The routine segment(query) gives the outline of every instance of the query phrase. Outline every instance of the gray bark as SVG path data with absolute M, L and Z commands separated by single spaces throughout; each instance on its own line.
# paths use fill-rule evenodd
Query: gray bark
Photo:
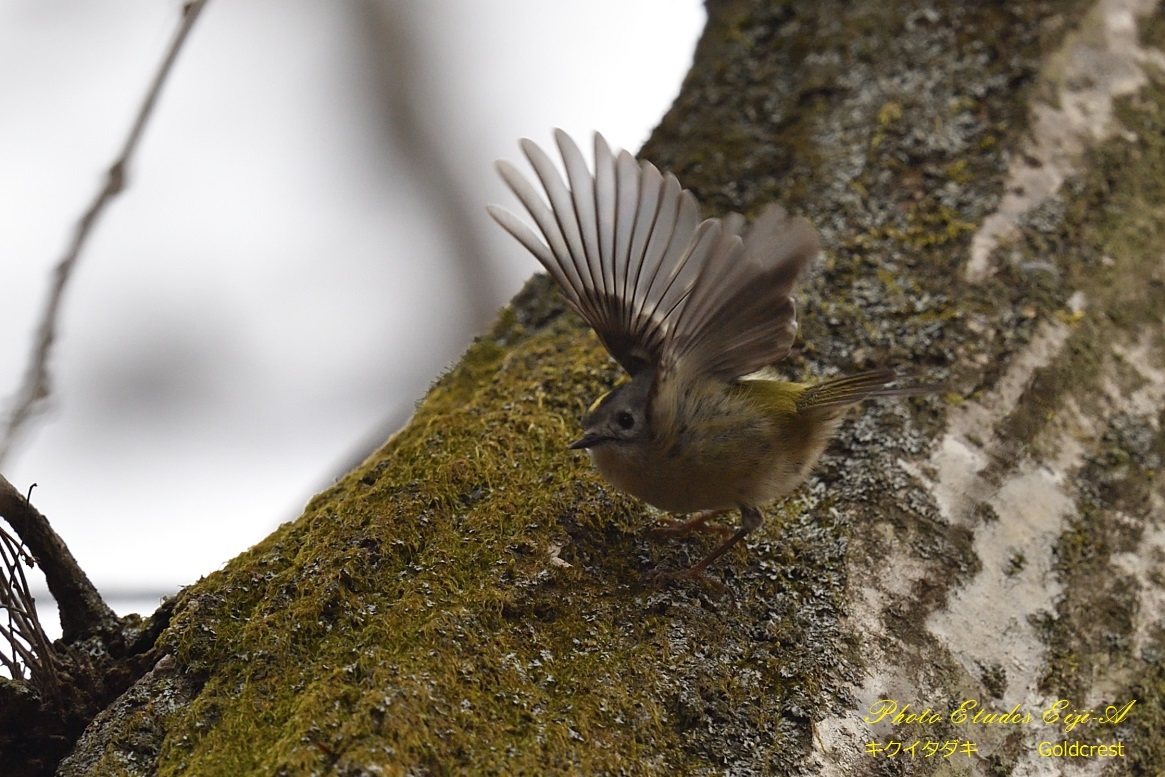
M 697 582 L 655 587 L 644 574 L 694 562 L 717 540 L 653 541 L 644 529 L 660 517 L 604 486 L 583 461 L 565 451 L 582 410 L 618 373 L 544 280 L 534 280 L 423 403 L 410 426 L 266 541 L 183 593 L 159 646 L 166 660 L 95 723 L 60 774 L 600 774 L 1151 773 L 1165 769 L 1163 423 L 1165 419 L 1165 240 L 1165 17 L 1149 0 L 1065 0 L 1019 3 L 709 0 L 710 20 L 681 95 L 641 153 L 694 189 L 710 214 L 779 202 L 817 225 L 827 249 L 798 294 L 805 345 L 782 369 L 796 379 L 888 363 L 952 388 L 943 397 L 871 404 L 847 422 L 808 484 L 766 513 L 766 525 L 716 567 L 728 595 Z M 1117 757 L 1042 757 L 1040 742 L 1122 745 Z M 880 699 L 930 717 L 868 722 Z M 1074 727 L 1043 716 L 1059 701 L 1095 717 Z M 893 742 L 923 742 L 913 754 L 868 751 Z M 995 717 L 963 720 L 953 713 L 970 702 Z M 959 746 L 927 755 L 926 741 Z

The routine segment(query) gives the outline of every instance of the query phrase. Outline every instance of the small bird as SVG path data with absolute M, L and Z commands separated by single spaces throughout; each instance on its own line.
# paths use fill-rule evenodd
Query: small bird
M 517 216 L 495 205 L 486 207 L 491 216 L 537 258 L 560 287 L 568 305 L 581 315 L 631 378 L 597 399 L 584 416 L 584 435 L 568 447 L 587 450 L 602 476 L 616 487 L 662 510 L 683 514 L 707 511 L 664 531 L 685 534 L 733 507 L 741 512 L 741 527 L 681 577 L 696 577 L 764 521 L 760 507 L 789 494 L 805 479 L 851 405 L 872 397 L 913 396 L 935 390 L 931 386 L 891 387 L 896 375 L 889 369 L 876 369 L 812 384 L 778 381 L 761 372 L 788 355 L 799 327 L 791 288 L 820 249 L 817 233 L 806 219 L 790 217 L 779 205 L 769 204 L 749 228 L 740 214 L 700 220 L 697 200 L 674 177 L 624 151 L 615 156 L 602 136 L 595 133 L 593 176 L 578 146 L 564 131 L 555 130 L 568 181 L 561 178 L 549 156 L 528 138 L 519 142 L 550 202 L 509 163 L 498 161 L 497 170 L 541 231 L 541 238 Z

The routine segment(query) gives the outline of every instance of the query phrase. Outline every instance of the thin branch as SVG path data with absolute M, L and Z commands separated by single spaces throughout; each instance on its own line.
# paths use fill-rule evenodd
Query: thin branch
M 63 635 L 66 642 L 71 643 L 91 635 L 108 633 L 115 629 L 119 620 L 76 561 L 64 542 L 50 526 L 48 520 L 27 501 L 4 477 L 0 474 L 0 517 L 5 519 L 32 554 L 44 574 L 49 589 L 58 604 Z
M 13 399 L 12 406 L 0 444 L 0 465 L 15 447 L 18 437 L 26 423 L 39 412 L 51 393 L 51 380 L 49 365 L 52 347 L 57 335 L 59 314 L 64 293 L 82 250 L 98 219 L 112 200 L 125 189 L 127 169 L 178 54 L 207 0 L 192 0 L 183 7 L 183 15 L 175 35 L 138 111 L 122 149 L 107 173 L 105 184 L 81 219 L 69 249 L 54 269 L 53 282 L 41 321 L 35 337 L 29 365 L 22 384 Z
M 58 697 L 60 688 L 60 670 L 58 658 L 39 620 L 34 600 L 29 589 L 22 563 L 32 564 L 33 558 L 21 548 L 19 542 L 0 526 L 0 608 L 5 611 L 7 626 L 0 625 L 0 642 L 7 643 L 10 656 L 0 646 L 0 660 L 8 669 L 13 679 L 25 680 L 25 669 L 33 686 L 39 690 L 43 698 Z
M 38 666 L 38 656 L 27 647 L 25 636 L 17 627 L 8 627 L 0 625 L 0 641 L 7 643 L 11 652 L 11 658 L 6 655 L 0 655 L 0 662 L 11 674 L 13 680 L 26 681 L 38 675 L 34 668 Z

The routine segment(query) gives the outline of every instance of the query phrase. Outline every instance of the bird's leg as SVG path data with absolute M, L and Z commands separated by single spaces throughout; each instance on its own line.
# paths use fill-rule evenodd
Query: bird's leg
M 652 534 L 665 537 L 681 537 L 686 536 L 697 530 L 711 530 L 726 536 L 732 534 L 732 530 L 721 524 L 717 523 L 707 524 L 709 520 L 729 512 L 729 507 L 721 509 L 701 512 L 690 519 L 671 521 L 652 529 Z
M 747 507 L 741 506 L 742 527 L 709 554 L 696 564 L 684 571 L 668 574 L 667 578 L 672 580 L 679 579 L 694 579 L 705 578 L 705 570 L 734 546 L 750 533 L 761 526 L 763 522 L 763 515 L 759 510 L 753 507 Z

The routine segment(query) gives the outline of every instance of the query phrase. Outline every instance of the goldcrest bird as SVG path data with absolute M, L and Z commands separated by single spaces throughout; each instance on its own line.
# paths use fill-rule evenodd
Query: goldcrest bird
M 595 172 L 592 176 L 577 145 L 560 129 L 555 134 L 568 178 L 564 183 L 548 155 L 529 139 L 520 143 L 550 203 L 507 161 L 496 164 L 500 174 L 536 223 L 542 238 L 516 216 L 498 206 L 487 206 L 491 216 L 537 258 L 561 288 L 567 304 L 583 317 L 631 378 L 596 400 L 584 418 L 585 434 L 568 447 L 587 450 L 603 477 L 613 485 L 662 510 L 677 513 L 712 511 L 675 525 L 682 532 L 699 526 L 710 516 L 736 507 L 741 512 L 741 527 L 684 575 L 696 576 L 764 522 L 760 507 L 790 493 L 809 473 L 849 407 L 870 397 L 909 396 L 933 390 L 929 387 L 893 388 L 894 372 L 882 368 L 812 384 L 777 381 L 755 373 L 785 358 L 799 329 L 791 289 L 801 273 L 819 251 L 818 235 L 806 219 L 790 217 L 779 205 L 768 205 L 749 229 L 739 214 L 700 220 L 696 198 L 669 175 L 623 151 L 615 156 L 601 134 L 594 135 Z

